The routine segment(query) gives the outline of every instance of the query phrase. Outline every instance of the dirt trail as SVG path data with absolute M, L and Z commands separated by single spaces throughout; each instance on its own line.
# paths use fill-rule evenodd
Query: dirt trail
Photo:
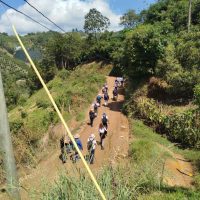
M 124 95 L 121 93 L 119 93 L 119 97 L 117 102 L 111 100 L 115 77 L 107 77 L 107 81 L 109 89 L 109 94 L 110 98 L 109 103 L 107 107 L 101 106 L 98 111 L 98 115 L 94 122 L 94 126 L 90 127 L 88 124 L 89 120 L 88 115 L 84 123 L 77 132 L 80 134 L 84 147 L 83 155 L 86 155 L 86 148 L 87 140 L 90 134 L 94 133 L 98 142 L 99 140 L 98 127 L 101 120 L 102 113 L 104 112 L 108 115 L 109 121 L 108 135 L 105 140 L 105 149 L 101 150 L 100 146 L 97 146 L 95 157 L 95 161 L 94 165 L 90 165 L 93 172 L 98 170 L 105 165 L 114 164 L 118 162 L 118 157 L 126 157 L 128 153 L 129 143 L 129 128 L 128 119 L 121 113 L 121 109 L 123 104 L 124 99 Z M 47 184 L 45 183 L 53 183 L 57 178 L 61 172 L 72 171 L 71 173 L 76 173 L 76 168 L 84 169 L 81 161 L 73 165 L 69 159 L 66 164 L 62 164 L 61 160 L 59 158 L 60 152 L 60 148 L 51 152 L 46 159 L 41 161 L 38 165 L 36 169 L 33 169 L 29 175 L 21 175 L 20 182 L 21 187 L 22 185 L 21 193 L 22 199 L 30 199 L 30 191 L 32 190 L 41 191 L 41 188 Z M 188 174 L 193 172 L 192 167 L 190 163 L 185 161 L 181 155 L 174 154 L 169 148 L 163 146 L 160 148 L 165 148 L 172 156 L 174 159 L 170 158 L 166 160 L 164 174 L 164 181 L 171 186 L 191 187 L 192 183 L 192 178 Z M 182 173 L 185 172 L 186 174 Z
M 95 161 L 93 165 L 90 165 L 93 172 L 99 169 L 103 166 L 109 164 L 114 164 L 118 156 L 125 157 L 128 153 L 128 148 L 129 144 L 128 140 L 129 136 L 129 127 L 127 118 L 121 113 L 121 108 L 123 104 L 124 98 L 123 94 L 119 93 L 118 101 L 112 101 L 112 92 L 114 84 L 115 77 L 107 77 L 107 81 L 109 90 L 109 94 L 110 98 L 109 103 L 107 107 L 101 106 L 98 111 L 98 115 L 94 122 L 93 127 L 90 127 L 88 118 L 88 116 L 83 126 L 79 129 L 78 133 L 80 134 L 82 142 L 84 146 L 83 154 L 86 155 L 87 151 L 86 150 L 87 139 L 91 133 L 94 133 L 97 141 L 99 141 L 98 126 L 101 121 L 101 117 L 104 111 L 108 115 L 109 121 L 108 131 L 108 135 L 105 140 L 105 149 L 101 150 L 100 146 L 97 146 L 95 157 Z M 30 199 L 30 191 L 33 190 L 39 191 L 47 182 L 52 183 L 58 176 L 62 171 L 66 170 L 72 170 L 77 167 L 83 168 L 81 161 L 76 164 L 72 164 L 68 159 L 66 164 L 62 164 L 61 160 L 59 158 L 60 153 L 60 149 L 57 149 L 56 151 L 49 155 L 47 159 L 40 162 L 36 169 L 32 170 L 31 174 L 20 178 L 20 184 L 24 189 L 21 190 L 22 199 Z

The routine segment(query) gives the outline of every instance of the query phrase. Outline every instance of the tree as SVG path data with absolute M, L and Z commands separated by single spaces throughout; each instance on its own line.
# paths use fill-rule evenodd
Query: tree
M 81 37 L 80 33 L 76 32 L 73 32 L 66 35 L 58 34 L 60 33 L 55 34 L 52 40 L 50 40 L 44 52 L 43 60 L 43 64 L 47 66 L 48 67 L 55 66 L 59 70 L 64 68 L 67 69 L 71 69 L 76 65 L 80 63 L 81 57 L 81 52 L 82 44 Z
M 121 17 L 120 18 L 120 25 L 123 25 L 125 29 L 126 28 L 132 28 L 137 25 L 139 21 L 139 17 L 135 12 L 135 10 L 130 10 Z
M 110 20 L 106 17 L 101 14 L 101 12 L 100 12 L 94 8 L 92 9 L 90 9 L 89 13 L 85 15 L 85 20 L 84 29 L 86 33 L 90 34 L 94 34 L 94 35 L 96 39 L 96 34 L 106 30 L 109 26 L 110 24 Z

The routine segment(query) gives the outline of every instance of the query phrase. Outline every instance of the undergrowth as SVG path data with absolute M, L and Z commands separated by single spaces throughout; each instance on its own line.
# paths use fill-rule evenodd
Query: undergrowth
M 172 199 L 200 199 L 200 193 L 197 188 L 195 189 L 186 189 L 178 187 L 169 187 L 163 183 L 163 166 L 164 160 L 170 157 L 169 153 L 164 148 L 160 148 L 157 142 L 161 142 L 163 146 L 169 147 L 171 143 L 165 138 L 158 135 L 140 121 L 138 120 L 130 120 L 131 128 L 131 132 L 133 135 L 133 140 L 130 145 L 129 159 L 114 167 L 104 167 L 96 176 L 99 183 L 105 195 L 108 200 L 128 200 L 137 199 L 142 200 L 165 199 L 165 200 Z M 50 186 L 45 185 L 43 189 L 43 193 L 38 194 L 41 200 L 58 200 L 72 199 L 70 200 L 80 199 L 84 200 L 101 199 L 94 186 L 87 174 L 77 171 L 78 176 L 74 177 L 69 173 L 63 173 L 55 183 Z
M 25 163 L 29 165 L 36 164 L 36 159 L 35 155 L 39 150 L 40 145 L 40 141 L 43 137 L 48 131 L 50 125 L 56 125 L 59 121 L 57 115 L 52 106 L 50 101 L 45 93 L 44 88 L 40 90 L 34 94 L 25 102 L 23 107 L 17 107 L 9 113 L 9 118 L 16 158 L 17 163 Z M 82 121 L 86 109 L 102 85 L 105 81 L 105 75 L 110 74 L 111 66 L 107 65 L 103 65 L 100 63 L 92 63 L 87 65 L 79 66 L 73 71 L 69 71 L 63 70 L 58 72 L 57 76 L 51 81 L 47 85 L 56 102 L 64 117 L 67 122 L 73 118 L 74 118 L 78 121 Z

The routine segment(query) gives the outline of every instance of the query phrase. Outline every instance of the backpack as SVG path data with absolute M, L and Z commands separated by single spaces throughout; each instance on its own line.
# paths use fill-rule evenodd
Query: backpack
M 117 96 L 117 91 L 116 88 L 113 92 L 114 96 Z
M 107 119 L 106 116 L 103 116 L 102 121 L 103 124 L 106 124 L 107 123 Z
M 98 107 L 96 103 L 94 105 L 94 110 L 97 110 Z
M 100 101 L 101 100 L 101 96 L 97 96 L 97 98 L 96 99 Z
M 90 118 L 94 119 L 95 117 L 95 113 L 91 111 L 90 112 L 89 114 Z
M 88 151 L 91 150 L 93 145 L 93 141 L 91 140 L 89 140 L 87 144 L 87 149 Z
M 105 93 L 104 98 L 105 100 L 109 100 L 109 97 L 107 93 Z

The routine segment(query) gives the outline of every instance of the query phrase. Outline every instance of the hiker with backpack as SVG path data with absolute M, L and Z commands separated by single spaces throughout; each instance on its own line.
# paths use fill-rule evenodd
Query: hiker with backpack
M 76 143 L 80 151 L 84 150 L 83 149 L 83 146 L 81 140 L 80 139 L 80 135 L 78 134 L 77 133 L 74 137 Z M 74 163 L 79 159 L 79 155 L 74 146 L 73 148 L 75 152 L 74 155 L 73 154 L 71 158 Z
M 108 118 L 106 114 L 107 113 L 103 113 L 102 118 L 102 123 L 103 125 L 107 130 L 108 126 Z
M 97 143 L 95 139 L 95 135 L 93 134 L 91 134 L 88 139 L 87 143 L 87 147 L 89 155 L 89 163 L 91 164 L 95 163 L 94 162 L 95 151 Z
M 101 102 L 102 97 L 101 94 L 98 94 L 96 98 L 96 100 L 99 105 L 100 108 Z
M 106 89 L 104 85 L 102 88 L 102 93 L 103 95 L 106 91 Z
M 96 102 L 94 102 L 92 106 L 93 106 L 94 111 L 95 115 L 95 118 L 97 116 L 99 104 Z
M 107 92 L 105 92 L 104 95 L 104 105 L 107 106 L 108 104 L 109 96 Z
M 107 134 L 107 130 L 105 126 L 101 123 L 100 122 L 99 128 L 99 132 L 100 140 L 101 150 L 105 149 L 104 148 L 104 140 Z
M 64 134 L 60 140 L 61 156 L 60 157 L 63 163 L 66 163 L 67 158 L 67 154 L 70 154 L 72 149 L 72 143 L 70 139 L 65 135 Z
M 113 93 L 113 100 L 117 100 L 118 96 L 118 92 L 117 88 L 114 88 Z
M 108 92 L 108 87 L 107 83 L 104 84 L 105 92 L 109 93 Z
M 93 123 L 95 116 L 95 114 L 93 110 L 91 108 L 89 112 L 90 123 L 91 127 L 93 127 Z

